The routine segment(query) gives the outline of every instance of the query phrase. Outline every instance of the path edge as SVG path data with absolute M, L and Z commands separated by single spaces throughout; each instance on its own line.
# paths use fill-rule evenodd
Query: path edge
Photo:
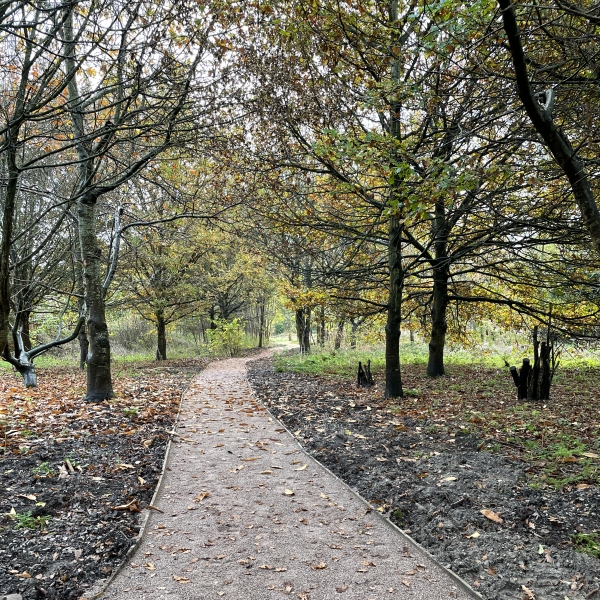
M 256 395 L 248 377 L 248 366 L 246 363 L 246 378 L 251 394 L 257 403 L 259 403 L 272 418 L 278 422 L 293 439 L 295 443 L 304 454 L 322 468 L 332 477 L 340 483 L 346 490 L 369 508 L 373 514 L 389 528 L 393 530 L 410 545 L 427 556 L 433 563 L 451 579 L 465 592 L 473 598 L 480 600 L 486 600 L 477 592 L 463 579 L 457 574 L 440 563 L 435 556 L 405 532 L 389 519 L 380 513 L 377 508 L 360 495 L 356 490 L 352 488 L 345 482 L 306 450 L 300 443 L 294 435 L 280 419 L 276 417 L 264 403 Z
M 145 508 L 146 513 L 143 518 L 136 540 L 133 545 L 129 548 L 121 563 L 115 569 L 108 578 L 99 581 L 87 592 L 81 597 L 86 600 L 95 600 L 103 596 L 110 585 L 117 576 L 124 568 L 133 556 L 139 547 L 143 539 L 149 520 L 152 509 Z M 181 393 L 178 410 L 169 438 L 165 451 L 162 467 L 154 493 L 149 504 L 154 506 L 158 496 L 162 489 L 165 474 L 174 436 L 176 435 L 175 430 L 178 425 L 184 399 L 190 389 L 193 382 L 197 376 L 195 376 Z

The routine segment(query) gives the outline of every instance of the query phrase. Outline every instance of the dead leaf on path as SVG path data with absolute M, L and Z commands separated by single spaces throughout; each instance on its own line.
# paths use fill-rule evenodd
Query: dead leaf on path
M 299 460 L 293 460 L 291 464 L 294 465 L 299 464 L 303 461 Z
M 243 459 L 243 460 L 247 462 L 258 460 L 261 458 L 259 457 L 250 457 Z
M 311 568 L 314 570 L 323 570 L 328 568 L 327 564 L 324 562 L 322 562 L 315 565 L 311 565 Z
M 152 571 L 156 569 L 154 563 L 149 562 L 145 564 L 144 567 L 145 568 Z
M 410 587 L 411 583 L 408 579 L 404 578 L 403 577 L 401 581 L 406 587 Z
M 449 476 L 450 477 L 446 477 L 440 480 L 441 482 L 450 481 L 456 481 L 457 479 L 457 477 Z
M 528 588 L 524 585 L 522 585 L 521 588 L 522 590 L 530 600 L 534 600 L 535 599 L 535 595 L 533 591 Z
M 224 445 L 223 443 L 219 443 L 214 446 L 216 448 L 223 447 Z
M 329 497 L 323 493 L 321 491 L 320 496 L 321 498 L 325 499 L 329 499 Z
M 476 531 L 475 532 L 469 535 L 466 535 L 466 538 L 476 538 L 480 537 L 480 533 Z
M 198 502 L 202 501 L 206 498 L 210 496 L 210 492 L 206 491 L 205 492 L 201 492 L 194 500 L 194 502 Z
M 286 489 L 284 491 L 284 495 L 289 496 L 294 496 L 295 494 L 294 490 Z
M 592 486 L 589 484 L 578 484 L 576 487 L 576 489 L 581 490 L 586 489 Z
M 261 471 L 260 474 L 272 474 L 272 471 L 270 470 L 263 470 L 265 471 Z
M 27 579 L 31 578 L 31 575 L 26 571 L 22 572 L 24 573 L 20 573 L 15 576 L 17 577 Z
M 348 590 L 350 588 L 346 585 L 338 587 L 337 586 L 336 590 L 338 593 L 342 593 Z
M 583 451 L 582 456 L 590 458 L 599 458 L 599 456 L 597 453 L 589 452 L 584 452 Z
M 307 468 L 307 464 L 304 464 L 304 465 L 293 470 L 297 471 L 301 471 L 306 469 Z
M 143 444 L 144 448 L 149 449 L 152 444 L 154 440 L 154 438 L 151 438 L 144 441 L 143 440 Z
M 191 582 L 189 578 L 184 577 L 176 575 L 173 575 L 173 579 L 178 582 L 182 584 L 190 583 Z
M 280 469 L 281 469 L 284 467 L 276 465 L 271 465 L 271 468 Z
M 494 511 L 487 509 L 483 509 L 479 512 L 482 514 L 487 518 L 497 523 L 501 524 L 503 523 L 503 519 L 499 516 L 499 514 L 494 512 Z
M 145 479 L 144 479 L 140 476 L 137 477 L 137 478 L 140 485 L 144 485 L 146 483 Z

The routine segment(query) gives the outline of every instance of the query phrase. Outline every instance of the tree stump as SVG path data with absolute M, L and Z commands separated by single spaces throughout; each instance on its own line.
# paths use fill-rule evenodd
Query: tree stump
M 370 361 L 369 359 L 367 365 L 363 366 L 361 362 L 358 363 L 358 368 L 357 383 L 358 387 L 368 387 L 374 385 L 374 381 L 371 373 L 370 366 Z

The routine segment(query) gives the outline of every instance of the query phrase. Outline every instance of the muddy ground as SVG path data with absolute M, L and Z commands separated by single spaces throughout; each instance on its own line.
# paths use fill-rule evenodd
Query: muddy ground
M 416 420 L 373 400 L 382 394 L 362 389 L 347 381 L 286 373 L 276 373 L 269 359 L 249 364 L 249 379 L 256 395 L 287 427 L 309 452 L 432 553 L 440 562 L 460 575 L 488 600 L 540 599 L 554 600 L 600 598 L 600 560 L 574 550 L 573 534 L 600 532 L 600 507 L 597 487 L 584 485 L 561 490 L 533 489 L 524 474 L 531 466 L 521 460 L 486 451 L 483 442 L 454 424 L 441 430 L 424 419 Z

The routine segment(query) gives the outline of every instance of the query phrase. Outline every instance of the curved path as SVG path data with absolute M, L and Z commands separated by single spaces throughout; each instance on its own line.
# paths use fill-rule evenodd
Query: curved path
M 213 363 L 196 378 L 183 401 L 177 432 L 156 506 L 160 511 L 151 514 L 139 549 L 102 595 L 112 600 L 207 599 L 264 600 L 287 597 L 303 600 L 361 600 L 402 599 L 430 600 L 480 597 L 462 587 L 372 511 L 343 484 L 300 449 L 292 436 L 253 399 L 245 375 L 245 364 L 249 359 L 230 359 Z

